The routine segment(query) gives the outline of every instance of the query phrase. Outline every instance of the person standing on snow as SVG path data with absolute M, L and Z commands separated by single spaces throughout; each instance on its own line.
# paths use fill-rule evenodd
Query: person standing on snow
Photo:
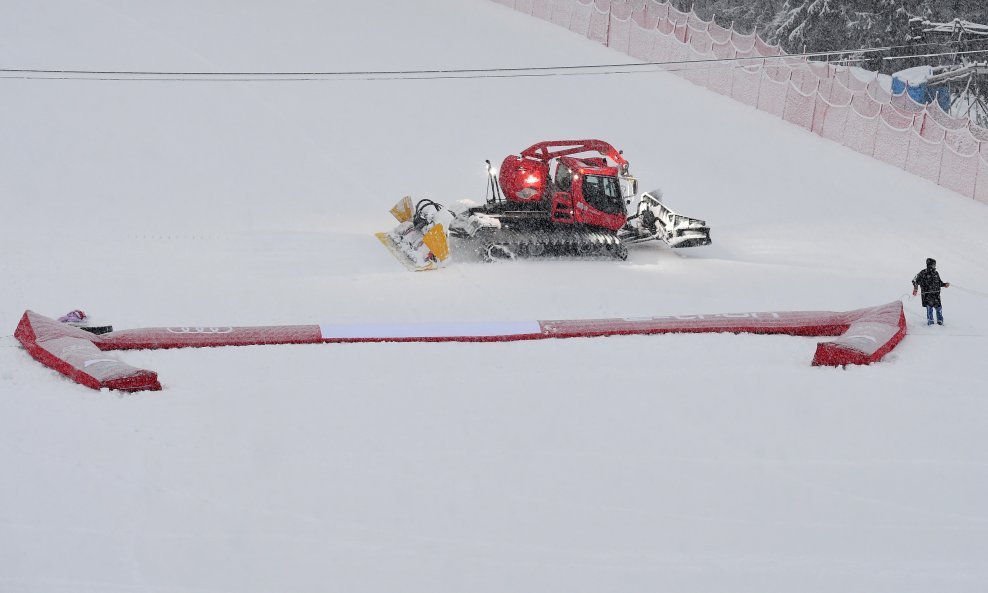
M 936 311 L 937 325 L 943 325 L 942 306 L 940 296 L 941 288 L 949 287 L 950 284 L 942 281 L 936 269 L 936 261 L 932 258 L 927 258 L 925 269 L 920 271 L 912 280 L 914 297 L 917 293 L 918 288 L 922 288 L 922 304 L 927 310 L 928 325 L 933 325 L 933 312 Z

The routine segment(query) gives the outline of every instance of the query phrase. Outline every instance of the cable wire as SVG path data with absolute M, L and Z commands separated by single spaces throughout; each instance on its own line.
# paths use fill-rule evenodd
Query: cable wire
M 988 298 L 988 293 L 973 289 L 968 288 L 951 283 L 951 288 L 956 288 L 960 290 L 968 293 L 977 295 L 983 297 Z
M 958 42 L 919 44 L 876 47 L 821 52 L 725 58 L 706 58 L 698 60 L 677 60 L 649 62 L 493 68 L 347 71 L 247 72 L 223 71 L 167 71 L 0 68 L 0 79 L 49 80 L 146 81 L 173 81 L 258 82 L 336 80 L 433 80 L 530 77 L 567 75 L 620 74 L 695 69 L 694 65 L 713 64 L 730 67 L 734 64 L 745 66 L 764 64 L 769 61 L 803 58 L 816 58 L 886 52 L 897 49 L 947 45 Z M 943 52 L 922 57 L 954 55 L 961 52 Z M 865 58 L 856 57 L 838 61 L 857 62 Z M 667 66 L 689 66 L 681 69 L 661 68 Z M 916 57 L 912 55 L 900 55 L 893 59 Z M 629 68 L 651 68 L 647 70 L 624 70 Z M 962 53 L 980 53 L 986 49 Z M 988 42 L 988 39 L 979 39 L 974 42 Z M 589 72 L 572 72 L 576 70 L 592 70 Z
M 907 55 L 889 56 L 881 58 L 884 60 L 893 60 L 914 58 L 935 57 L 947 55 L 953 56 L 958 55 L 976 54 L 988 52 L 988 49 L 983 49 L 981 50 L 976 50 L 927 54 Z M 984 41 L 988 41 L 987 37 Z

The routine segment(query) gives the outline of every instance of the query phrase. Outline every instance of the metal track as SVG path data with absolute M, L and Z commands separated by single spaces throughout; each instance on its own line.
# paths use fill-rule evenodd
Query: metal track
M 470 242 L 476 245 L 477 252 L 484 261 L 494 261 L 521 258 L 560 257 L 574 257 L 589 258 L 606 257 L 624 260 L 628 254 L 627 248 L 615 234 L 606 232 L 569 229 L 555 229 L 535 231 L 519 231 L 502 229 L 495 232 L 481 232 Z

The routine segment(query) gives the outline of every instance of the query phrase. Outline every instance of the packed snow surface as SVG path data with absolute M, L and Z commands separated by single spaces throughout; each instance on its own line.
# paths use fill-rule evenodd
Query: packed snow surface
M 0 592 L 547 592 L 983 591 L 988 578 L 988 338 L 988 208 L 666 73 L 497 78 L 233 82 L 30 79 L 8 72 L 0 82 L 0 317 L 8 327 L 0 344 Z M 0 62 L 7 69 L 214 72 L 385 71 L 616 63 L 628 57 L 487 0 L 421 0 L 414 2 L 8 1 L 0 25 Z M 54 317 L 77 307 L 116 327 L 507 321 L 856 308 L 905 300 L 910 335 L 879 365 L 842 369 L 810 367 L 816 339 L 741 335 L 676 335 L 493 344 L 356 344 L 125 352 L 127 363 L 159 371 L 164 391 L 131 395 L 87 390 L 37 363 L 9 336 L 26 308 Z M 622 148 L 644 189 L 661 186 L 672 209 L 710 222 L 714 246 L 675 251 L 656 244 L 633 249 L 628 261 L 464 262 L 435 273 L 409 274 L 372 236 L 394 224 L 387 209 L 405 194 L 448 202 L 484 199 L 485 166 L 539 140 L 600 137 Z M 934 256 L 943 277 L 946 326 L 928 328 L 909 281 Z

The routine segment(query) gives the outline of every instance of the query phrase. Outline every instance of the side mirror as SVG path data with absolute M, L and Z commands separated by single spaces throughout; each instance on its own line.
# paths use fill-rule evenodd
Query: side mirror
M 629 176 L 620 177 L 622 195 L 625 199 L 627 204 L 630 204 L 631 202 L 638 193 L 638 182 L 636 178 Z

